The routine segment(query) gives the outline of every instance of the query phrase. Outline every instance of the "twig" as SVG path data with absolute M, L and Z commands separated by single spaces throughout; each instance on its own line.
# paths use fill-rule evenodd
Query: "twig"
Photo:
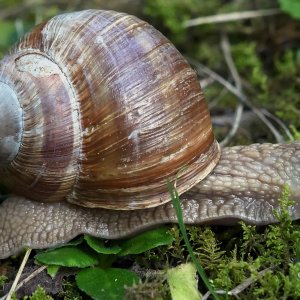
M 11 300 L 11 298 L 16 289 L 18 282 L 23 271 L 27 261 L 31 252 L 31 250 L 30 248 L 26 250 L 25 254 L 19 269 L 17 273 L 13 283 L 9 292 L 6 298 L 6 300 Z
M 205 88 L 213 83 L 214 83 L 215 80 L 210 76 L 206 77 L 208 78 L 204 78 L 200 80 L 200 84 L 203 89 L 205 89 Z
M 234 120 L 232 126 L 230 130 L 227 134 L 225 138 L 221 141 L 220 142 L 221 147 L 225 147 L 231 140 L 235 135 L 240 125 L 242 115 L 243 115 L 244 106 L 240 103 L 239 103 L 236 108 L 234 116 Z
M 42 266 L 37 269 L 27 277 L 18 284 L 15 290 L 15 292 L 19 290 L 22 287 L 28 282 L 43 271 L 44 270 L 48 267 L 45 265 L 44 265 Z M 3 300 L 9 295 L 7 294 L 3 296 L 0 300 Z
M 284 140 L 282 136 L 276 129 L 267 119 L 262 113 L 260 110 L 255 107 L 250 103 L 245 95 L 240 93 L 239 92 L 231 83 L 226 80 L 221 76 L 207 67 L 195 60 L 191 58 L 187 58 L 197 69 L 197 71 L 203 73 L 208 74 L 211 76 L 222 85 L 226 87 L 229 91 L 238 97 L 240 101 L 248 106 L 265 124 L 270 130 L 274 136 L 277 142 L 280 143 L 284 142 Z
M 188 28 L 186 27 L 191 27 L 199 25 L 214 23 L 221 23 L 246 19 L 263 17 L 265 16 L 269 16 L 276 15 L 282 13 L 280 9 L 274 8 L 275 9 L 270 9 L 260 10 L 250 11 L 236 12 L 224 14 L 219 14 L 210 16 L 200 17 L 183 22 L 183 27 Z
M 219 294 L 223 294 L 236 296 L 247 288 L 256 281 L 256 280 L 250 277 L 249 277 L 240 284 L 235 287 L 231 290 L 230 291 L 220 290 L 216 290 L 216 293 Z M 274 272 L 272 270 L 272 267 L 268 268 L 267 268 L 259 272 L 258 273 L 259 276 L 262 276 L 268 271 Z M 210 292 L 208 291 L 202 298 L 202 300 L 206 300 L 210 296 Z
M 44 265 L 40 267 L 33 272 L 27 277 L 17 285 L 16 290 L 16 291 L 20 289 L 22 287 L 28 282 L 43 271 L 44 270 L 47 268 L 47 265 Z
M 287 136 L 290 140 L 294 140 L 293 136 L 292 136 L 291 132 L 285 124 L 277 117 L 271 113 L 266 109 L 261 109 L 262 113 L 269 118 L 275 121 L 283 130 Z
M 231 54 L 231 49 L 227 34 L 225 33 L 223 33 L 221 37 L 221 48 L 223 52 L 227 65 L 234 80 L 236 88 L 237 88 L 240 92 L 242 88 L 241 79 L 239 75 Z
M 254 278 L 249 277 L 240 284 L 231 290 L 230 293 L 232 295 L 236 295 L 240 293 L 250 286 L 250 285 L 256 281 L 256 280 L 252 279 Z M 258 276 L 262 277 L 267 271 L 271 271 L 269 272 L 273 273 L 273 267 L 269 267 L 271 268 L 267 268 L 259 272 L 258 271 Z
M 278 124 L 282 129 L 285 133 L 287 137 L 291 140 L 293 140 L 294 139 L 291 132 L 285 124 L 277 117 L 265 108 L 261 108 L 260 110 L 264 115 Z M 247 90 L 251 92 L 252 94 L 255 89 L 249 84 L 250 83 L 244 82 L 243 85 L 246 89 Z
M 239 93 L 243 94 L 241 80 L 231 55 L 230 44 L 228 38 L 226 34 L 222 34 L 221 42 L 221 46 L 227 65 L 234 80 L 236 89 L 237 89 Z M 220 143 L 222 147 L 226 146 L 229 142 L 235 135 L 239 127 L 244 108 L 244 106 L 240 101 L 235 112 L 235 116 L 233 124 L 230 130 L 226 136 Z
M 208 104 L 209 109 L 212 110 L 210 109 L 218 105 L 219 101 L 221 101 L 224 97 L 229 91 L 224 87 L 224 85 L 220 91 L 217 96 L 212 99 L 211 98 Z M 205 91 L 205 86 L 204 88 L 201 84 L 201 86 Z M 211 77 L 214 83 L 215 80 Z

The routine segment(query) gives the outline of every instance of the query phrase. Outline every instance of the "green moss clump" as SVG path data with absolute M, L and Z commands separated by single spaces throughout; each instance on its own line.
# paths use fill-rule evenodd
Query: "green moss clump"
M 166 277 L 165 273 L 157 273 L 147 277 L 144 281 L 131 287 L 126 288 L 125 299 L 126 300 L 141 300 L 139 299 L 148 300 L 153 299 L 162 300 L 162 299 L 166 300 L 171 299 L 170 291 L 168 286 L 167 284 Z
M 300 131 L 296 129 L 294 125 L 291 125 L 290 128 L 292 135 L 292 139 L 291 139 L 292 141 L 296 140 L 300 140 Z
M 63 282 L 63 289 L 59 294 L 59 296 L 65 300 L 79 300 L 83 299 L 75 282 L 64 279 Z
M 7 281 L 7 277 L 4 275 L 0 275 L 0 287 L 3 287 L 6 281 Z
M 300 263 L 298 262 L 300 255 L 300 248 L 299 243 L 300 233 L 300 229 L 299 225 L 293 223 L 290 214 L 291 208 L 294 202 L 289 199 L 289 191 L 286 186 L 279 201 L 280 205 L 280 210 L 273 212 L 280 223 L 267 226 L 264 231 L 258 230 L 255 226 L 247 225 L 241 222 L 242 238 L 235 246 L 233 250 L 225 255 L 218 250 L 220 254 L 220 263 L 215 266 L 218 272 L 208 272 L 208 276 L 212 281 L 216 289 L 221 289 L 225 291 L 229 291 L 249 279 L 252 281 L 250 285 L 238 295 L 243 299 L 289 299 L 287 298 L 296 299 L 300 298 L 299 287 L 299 275 Z M 215 252 L 211 255 L 215 256 Z M 225 299 L 232 299 L 230 297 Z M 295 288 L 292 288 L 294 284 Z
M 236 67 L 239 71 L 241 76 L 248 79 L 250 81 L 254 88 L 259 89 L 260 92 L 266 92 L 267 88 L 268 78 L 264 71 L 263 65 L 260 59 L 257 54 L 256 49 L 256 44 L 253 42 L 240 42 L 233 45 L 232 50 L 232 54 L 235 60 Z
M 40 286 L 38 286 L 34 293 L 30 296 L 26 296 L 22 299 L 27 300 L 53 300 L 53 298 L 51 296 L 47 295 L 44 289 Z
M 239 287 L 238 296 L 241 299 L 296 299 L 300 297 L 299 288 L 300 252 L 300 226 L 291 219 L 291 208 L 294 203 L 289 197 L 289 191 L 286 186 L 279 201 L 280 210 L 273 212 L 279 223 L 260 228 L 240 222 L 240 227 L 233 227 L 187 226 L 187 232 L 197 258 L 206 272 L 208 278 L 216 290 L 222 290 L 223 294 L 219 295 L 220 299 L 236 299 L 234 295 L 223 295 L 248 281 L 247 287 Z M 169 246 L 160 247 L 147 252 L 139 257 L 140 266 L 145 265 L 150 269 L 157 268 L 162 270 L 159 276 L 167 269 L 175 265 L 189 261 L 190 259 L 177 226 L 173 226 L 171 230 L 174 237 L 174 243 Z M 151 291 L 151 281 L 147 281 L 147 286 Z M 202 293 L 206 291 L 203 287 Z
M 197 0 L 148 0 L 145 5 L 144 13 L 151 17 L 152 24 L 156 23 L 159 28 L 163 27 L 163 31 L 165 30 L 167 34 L 174 43 L 179 44 L 184 44 L 189 36 L 187 33 L 187 29 L 183 27 L 183 22 L 193 17 L 199 16 L 207 14 L 214 14 L 216 11 L 216 9 L 222 7 L 222 1 L 218 0 L 214 0 L 202 2 L 201 3 Z

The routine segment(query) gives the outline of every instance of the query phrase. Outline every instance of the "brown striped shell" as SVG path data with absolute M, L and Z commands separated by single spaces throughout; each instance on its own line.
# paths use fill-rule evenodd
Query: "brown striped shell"
M 160 33 L 147 23 L 129 15 L 110 11 L 87 10 L 80 12 L 60 15 L 37 27 L 24 37 L 0 63 L 0 109 L 1 105 L 1 95 L 6 98 L 17 99 L 20 106 L 21 122 L 14 128 L 17 141 L 16 153 L 1 161 L 0 154 L 0 178 L 14 193 L 39 201 L 58 201 L 65 200 L 83 206 L 126 210 L 156 206 L 169 201 L 166 180 L 176 181 L 178 192 L 182 193 L 203 179 L 215 166 L 221 153 L 212 133 L 210 116 L 195 73 L 173 45 Z

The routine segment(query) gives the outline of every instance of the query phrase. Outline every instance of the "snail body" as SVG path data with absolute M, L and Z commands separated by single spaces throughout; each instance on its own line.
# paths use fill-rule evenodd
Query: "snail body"
M 220 149 L 213 135 L 209 112 L 195 73 L 173 45 L 160 33 L 147 23 L 135 17 L 111 11 L 88 10 L 80 12 L 60 15 L 36 27 L 21 40 L 0 63 L 0 180 L 13 194 L 0 205 L 0 258 L 6 257 L 26 246 L 36 248 L 48 247 L 61 244 L 81 233 L 87 233 L 106 238 L 120 238 L 161 223 L 176 222 L 166 185 L 167 180 L 175 182 L 182 199 L 185 222 L 190 223 L 231 223 L 238 219 L 257 224 L 274 222 L 273 210 L 278 204 L 277 200 L 285 183 L 290 185 L 293 199 L 299 200 L 300 143 L 279 145 L 265 144 L 223 149 L 220 159 Z M 299 218 L 298 201 L 292 209 L 293 218 Z

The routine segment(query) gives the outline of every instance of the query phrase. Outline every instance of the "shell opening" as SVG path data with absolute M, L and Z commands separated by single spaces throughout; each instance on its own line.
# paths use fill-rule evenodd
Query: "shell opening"
M 22 115 L 22 110 L 16 94 L 6 83 L 0 82 L 0 164 L 4 164 L 9 163 L 14 159 L 17 154 L 20 147 L 23 126 Z

